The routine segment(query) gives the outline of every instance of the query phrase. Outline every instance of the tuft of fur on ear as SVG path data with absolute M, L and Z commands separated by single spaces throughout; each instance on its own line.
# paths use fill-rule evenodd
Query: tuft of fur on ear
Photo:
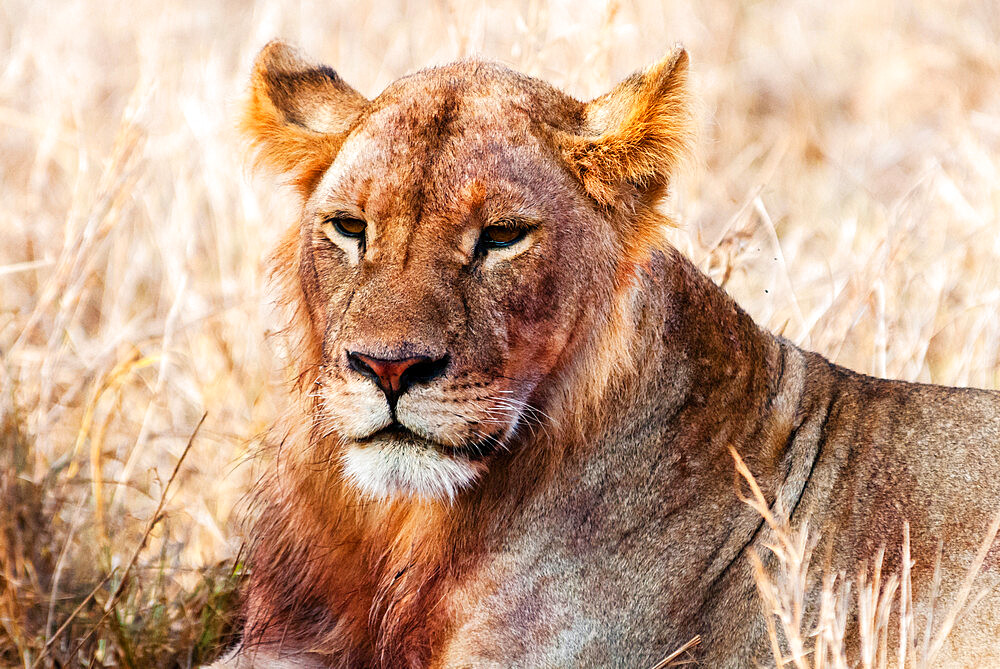
M 275 173 L 288 175 L 304 197 L 308 196 L 335 157 L 352 125 L 368 104 L 367 100 L 349 85 L 331 68 L 311 63 L 292 46 L 277 40 L 269 43 L 260 51 L 254 63 L 249 94 L 239 127 L 256 153 L 255 164 Z
M 645 205 L 652 204 L 662 195 L 673 172 L 687 152 L 693 135 L 693 115 L 687 94 L 688 54 L 679 46 L 666 58 L 642 72 L 635 73 L 611 91 L 585 105 L 585 135 L 562 135 L 560 143 L 563 156 L 591 196 L 605 207 L 633 201 L 637 193 Z

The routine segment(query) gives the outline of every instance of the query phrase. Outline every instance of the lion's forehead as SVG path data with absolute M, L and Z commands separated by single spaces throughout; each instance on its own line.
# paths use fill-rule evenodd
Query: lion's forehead
M 582 104 L 545 82 L 522 74 L 497 63 L 478 61 L 461 61 L 447 65 L 423 70 L 395 81 L 373 101 L 375 108 L 403 103 L 415 103 L 433 108 L 443 105 L 472 105 L 481 103 L 504 113 L 530 112 L 533 116 L 547 116 L 552 123 L 558 117 L 575 118 L 582 112 Z
M 364 148 L 373 164 L 388 167 L 394 160 L 400 168 L 406 165 L 400 161 L 422 161 L 429 157 L 466 161 L 471 157 L 485 159 L 488 155 L 484 150 L 499 151 L 537 145 L 539 141 L 531 116 L 522 108 L 491 96 L 462 94 L 461 98 L 444 98 L 432 96 L 425 100 L 403 100 L 380 107 L 372 112 L 352 132 L 344 148 L 349 144 Z
M 505 124 L 497 121 L 506 103 L 486 96 L 475 96 L 455 109 L 444 102 L 438 109 L 401 102 L 378 109 L 351 133 L 317 191 L 320 197 L 336 196 L 355 201 L 369 214 L 379 218 L 396 218 L 414 213 L 412 208 L 421 207 L 423 214 L 438 212 L 450 216 L 470 211 L 486 202 L 503 202 L 516 209 L 530 208 L 540 186 L 561 177 L 561 171 L 553 169 L 552 154 L 531 127 L 532 121 L 524 111 L 516 122 L 511 114 Z M 448 121 L 447 114 L 455 114 L 456 118 Z
M 493 150 L 504 144 L 515 146 L 538 143 L 540 126 L 567 126 L 579 122 L 582 105 L 543 82 L 519 74 L 497 64 L 472 61 L 422 71 L 394 83 L 374 100 L 366 113 L 352 131 L 352 140 L 380 148 L 383 155 L 418 158 L 419 154 L 438 153 L 446 146 L 453 151 L 457 143 L 475 149 L 489 144 Z

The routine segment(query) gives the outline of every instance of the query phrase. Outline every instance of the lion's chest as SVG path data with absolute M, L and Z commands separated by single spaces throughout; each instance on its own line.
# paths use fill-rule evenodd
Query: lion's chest
M 495 666 L 651 666 L 691 637 L 699 608 L 699 597 L 684 592 L 697 575 L 682 552 L 670 552 L 670 531 L 657 507 L 614 509 L 593 491 L 583 496 L 566 492 L 560 496 L 562 511 L 545 508 L 526 511 L 488 553 L 445 594 L 445 607 L 451 620 L 443 640 L 437 645 L 431 667 Z M 632 516 L 625 523 L 619 514 Z

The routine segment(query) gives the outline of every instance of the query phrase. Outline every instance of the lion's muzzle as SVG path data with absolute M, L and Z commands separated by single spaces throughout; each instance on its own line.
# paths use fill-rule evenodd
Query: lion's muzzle
M 347 363 L 349 368 L 371 379 L 384 394 L 388 403 L 390 410 L 394 415 L 398 398 L 415 384 L 425 384 L 443 375 L 448 363 L 448 355 L 435 358 L 424 355 L 414 355 L 391 358 L 379 358 L 356 351 L 346 351 Z

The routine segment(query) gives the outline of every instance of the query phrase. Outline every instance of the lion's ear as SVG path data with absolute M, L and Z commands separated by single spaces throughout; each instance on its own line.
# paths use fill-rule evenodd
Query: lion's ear
M 261 50 L 254 63 L 250 92 L 242 117 L 241 130 L 256 151 L 256 164 L 273 172 L 288 175 L 305 197 L 311 191 L 334 158 L 351 126 L 368 104 L 366 99 L 341 79 L 335 71 L 328 67 L 311 63 L 302 57 L 296 49 L 280 41 L 272 41 Z
M 610 205 L 636 191 L 648 201 L 654 200 L 661 195 L 671 175 L 686 152 L 692 136 L 693 118 L 687 93 L 688 57 L 685 50 L 678 45 L 668 57 L 644 71 L 635 73 L 611 91 L 586 105 L 584 135 L 562 136 L 561 146 L 564 157 L 591 196 L 603 204 Z

